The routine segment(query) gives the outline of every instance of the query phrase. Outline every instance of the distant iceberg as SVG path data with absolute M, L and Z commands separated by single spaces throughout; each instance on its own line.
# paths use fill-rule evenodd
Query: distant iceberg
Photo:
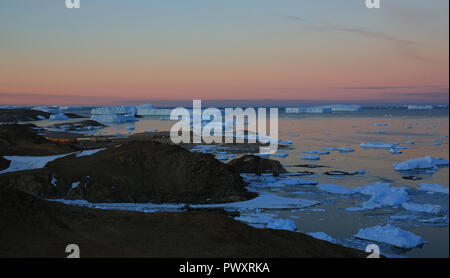
M 331 108 L 323 107 L 300 107 L 298 108 L 285 108 L 285 113 L 290 114 L 323 114 L 330 113 L 332 112 Z
M 126 114 L 130 114 L 134 115 L 137 111 L 136 107 L 132 106 L 104 106 L 106 107 L 101 107 L 95 108 L 91 110 L 91 115 L 112 115 L 117 114 L 121 115 Z
M 145 104 L 137 107 L 137 115 L 144 116 L 170 116 L 172 109 L 155 108 L 152 104 Z
M 117 114 L 107 114 L 101 115 L 93 114 L 90 119 L 101 123 L 119 123 L 134 122 L 138 120 L 134 117 L 134 114 L 123 114 L 125 115 Z
M 433 106 L 431 105 L 408 105 L 407 108 L 409 110 L 429 110 L 433 109 Z

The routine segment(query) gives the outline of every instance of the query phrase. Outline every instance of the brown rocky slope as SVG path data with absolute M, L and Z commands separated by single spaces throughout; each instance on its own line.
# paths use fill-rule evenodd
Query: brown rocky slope
M 241 257 L 245 258 L 272 257 L 294 257 L 298 258 L 327 257 L 364 257 L 363 252 L 315 239 L 304 234 L 268 229 L 257 229 L 236 221 L 222 213 L 205 212 L 165 213 L 154 213 L 148 214 L 126 211 L 106 211 L 66 205 L 42 200 L 20 191 L 0 187 L 0 257 L 5 258 L 19 257 L 26 258 L 64 258 L 69 254 L 65 253 L 65 246 L 72 243 L 79 245 L 81 257 L 118 257 L 127 258 L 148 257 L 223 257 Z

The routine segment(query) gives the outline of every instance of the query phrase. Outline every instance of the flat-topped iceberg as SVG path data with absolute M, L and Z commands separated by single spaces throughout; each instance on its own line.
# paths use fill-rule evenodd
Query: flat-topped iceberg
M 441 206 L 437 205 L 429 204 L 419 204 L 407 202 L 406 202 L 402 204 L 402 207 L 407 210 L 415 212 L 420 212 L 432 214 L 440 214 L 444 212 L 444 210 Z
M 320 160 L 320 157 L 316 155 L 306 155 L 299 157 L 304 160 Z
M 422 245 L 424 242 L 421 237 L 416 235 L 411 232 L 404 230 L 389 224 L 383 226 L 378 225 L 373 227 L 363 228 L 358 231 L 359 232 L 353 236 L 357 238 L 373 241 L 385 243 L 401 248 L 413 248 L 417 246 Z
M 323 114 L 330 113 L 332 112 L 331 108 L 325 107 L 299 107 L 295 108 L 287 108 L 285 109 L 285 113 L 290 114 L 288 113 L 303 114 Z
M 137 120 L 134 115 L 135 114 L 122 114 L 124 115 L 118 114 L 102 114 L 104 115 L 98 114 L 93 114 L 90 119 L 101 123 L 120 123 L 133 122 L 137 121 Z
M 440 158 L 432 158 L 434 157 L 426 156 L 428 157 L 411 159 L 403 162 L 393 164 L 393 168 L 398 171 L 405 171 L 417 169 L 426 169 L 435 168 L 439 166 L 446 166 L 450 165 L 448 160 L 444 160 Z
M 408 105 L 407 108 L 409 110 L 429 110 L 433 109 L 433 106 L 431 105 Z
M 91 115 L 111 115 L 120 114 L 118 115 L 127 114 L 132 114 L 132 115 L 136 114 L 137 110 L 135 106 L 129 106 L 125 105 L 123 106 L 108 106 L 95 108 L 91 110 Z
M 137 115 L 144 116 L 170 116 L 172 109 L 159 108 L 155 108 L 153 105 L 149 104 L 145 104 L 137 107 Z

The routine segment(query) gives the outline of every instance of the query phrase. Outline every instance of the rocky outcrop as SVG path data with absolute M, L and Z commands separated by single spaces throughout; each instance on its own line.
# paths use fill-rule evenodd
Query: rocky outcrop
M 67 144 L 59 144 L 48 140 L 42 136 L 39 135 L 32 129 L 33 125 L 6 124 L 2 124 L 0 127 L 0 156 L 9 155 L 19 155 L 28 156 L 43 155 L 41 156 L 60 154 L 72 152 L 79 149 L 75 147 Z
M 287 173 L 287 170 L 283 167 L 279 161 L 275 160 L 268 159 L 253 155 L 245 155 L 241 157 L 231 160 L 227 164 L 232 166 L 240 173 L 251 173 L 259 175 L 263 173 L 271 173 L 274 175 L 278 175 L 282 173 Z
M 0 156 L 0 170 L 3 170 L 8 168 L 10 164 L 10 161 Z
M 21 121 L 32 121 L 44 119 L 48 119 L 50 115 L 50 113 L 45 112 L 36 110 L 28 109 L 0 109 L 0 122 L 13 123 Z
M 226 165 L 215 159 L 213 155 L 190 152 L 178 146 L 152 141 L 127 142 L 117 147 L 113 147 L 89 156 L 79 157 L 73 155 L 50 162 L 46 167 L 42 169 L 2 175 L 0 184 L 7 184 L 40 197 L 49 198 L 82 199 L 92 202 L 183 203 L 219 203 L 246 200 L 256 195 L 247 191 L 241 177 L 232 166 Z

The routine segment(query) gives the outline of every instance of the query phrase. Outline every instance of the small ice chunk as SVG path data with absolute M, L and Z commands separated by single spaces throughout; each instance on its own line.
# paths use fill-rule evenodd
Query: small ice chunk
M 40 120 L 44 120 L 47 118 L 45 116 L 39 115 L 37 116 L 36 117 Z
M 355 150 L 353 148 L 347 147 L 339 147 L 339 152 L 344 153 L 354 152 Z
M 61 113 L 62 114 L 54 114 L 50 115 L 49 120 L 65 120 L 70 118 L 65 115 Z
M 426 156 L 428 157 L 411 159 L 403 162 L 393 164 L 393 168 L 398 171 L 404 171 L 418 169 L 425 169 L 434 168 L 438 166 L 450 165 L 448 160 L 444 160 L 440 158 L 435 158 L 428 156 Z
M 439 184 L 421 183 L 419 186 L 418 190 L 422 190 L 423 191 L 440 193 L 449 194 L 449 188 L 445 186 Z
M 55 175 L 52 175 L 51 185 L 52 184 L 55 188 L 57 184 L 57 178 L 56 180 Z
M 131 126 L 128 126 L 127 125 L 126 130 L 130 131 L 134 131 L 135 130 L 135 126 L 129 125 Z
M 288 156 L 288 154 L 287 153 L 279 152 L 278 153 L 272 154 L 272 156 L 277 157 L 283 158 Z
M 322 155 L 327 155 L 331 153 L 329 151 L 321 150 L 313 150 L 311 151 L 304 151 L 303 153 L 311 154 Z
M 366 170 L 362 169 L 358 169 L 360 170 L 357 170 L 353 173 L 356 175 L 361 175 L 366 174 Z
M 398 144 L 396 143 L 392 143 L 374 142 L 365 142 L 360 144 L 360 147 L 365 148 L 387 148 L 387 149 L 391 148 L 395 148 Z
M 324 191 L 329 193 L 338 194 L 350 194 L 354 192 L 350 189 L 340 185 L 334 184 L 319 184 L 318 187 L 319 190 Z
M 280 139 L 279 143 L 282 144 L 291 144 L 294 142 L 291 140 L 287 140 L 281 141 Z
M 72 182 L 72 187 L 71 188 L 73 189 L 79 186 L 80 182 L 74 182 L 73 184 Z
M 282 230 L 295 231 L 297 230 L 297 228 L 295 224 L 292 220 L 288 219 L 273 219 L 267 226 L 267 228 L 274 229 Z
M 417 246 L 422 245 L 424 242 L 421 237 L 414 234 L 413 233 L 388 224 L 384 226 L 377 225 L 373 227 L 363 228 L 359 230 L 357 234 L 353 237 L 367 240 L 380 242 L 390 244 L 397 247 L 404 248 L 413 248 Z
M 386 123 L 374 123 L 374 126 L 379 127 L 385 127 L 389 125 Z
M 299 157 L 304 160 L 320 160 L 320 157 L 316 155 L 306 155 Z
M 396 148 L 390 148 L 389 151 L 390 153 L 395 154 L 401 154 L 404 153 L 400 150 Z

